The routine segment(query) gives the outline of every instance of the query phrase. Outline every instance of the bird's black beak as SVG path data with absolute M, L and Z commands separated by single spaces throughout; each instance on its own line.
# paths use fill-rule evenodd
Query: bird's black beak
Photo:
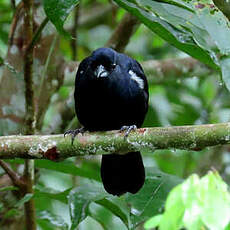
M 103 65 L 99 65 L 96 69 L 95 72 L 95 76 L 98 78 L 103 78 L 108 77 L 109 73 L 105 68 Z

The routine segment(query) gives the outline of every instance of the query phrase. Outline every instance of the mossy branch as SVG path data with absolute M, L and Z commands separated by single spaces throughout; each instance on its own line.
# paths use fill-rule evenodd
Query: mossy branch
M 0 158 L 4 159 L 23 158 L 38 159 L 61 160 L 68 157 L 75 156 L 94 155 L 114 153 L 123 154 L 130 151 L 146 149 L 153 151 L 157 149 L 175 149 L 200 150 L 206 147 L 228 144 L 230 143 L 230 123 L 220 123 L 218 124 L 213 124 L 190 126 L 162 127 L 146 128 L 141 128 L 131 133 L 127 139 L 124 138 L 124 134 L 118 131 L 97 132 L 89 133 L 87 132 L 83 135 L 79 135 L 75 138 L 73 146 L 71 143 L 71 138 L 69 137 L 64 138 L 64 135 L 49 135 L 45 136 L 40 135 L 22 136 L 6 136 L 0 137 Z

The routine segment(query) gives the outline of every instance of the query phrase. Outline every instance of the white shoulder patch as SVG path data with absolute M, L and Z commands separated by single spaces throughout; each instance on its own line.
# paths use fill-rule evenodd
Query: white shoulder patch
M 130 74 L 132 80 L 136 81 L 138 85 L 141 89 L 144 89 L 144 80 L 136 75 L 136 73 L 131 70 L 130 69 L 128 73 Z

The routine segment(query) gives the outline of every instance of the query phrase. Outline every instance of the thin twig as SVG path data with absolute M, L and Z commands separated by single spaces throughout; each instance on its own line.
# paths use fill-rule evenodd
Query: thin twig
M 82 9 L 80 15 L 78 24 L 80 28 L 84 28 L 85 29 L 95 27 L 95 26 L 105 22 L 105 18 L 106 18 L 111 15 L 112 10 L 116 8 L 117 9 L 118 7 L 111 4 L 109 4 L 105 6 L 98 6 L 91 8 L 89 9 L 91 10 Z
M 24 4 L 22 1 L 17 5 L 17 6 L 14 13 L 13 19 L 11 23 L 11 26 L 9 36 L 9 46 L 7 47 L 11 47 L 12 43 L 13 44 L 14 37 L 15 31 L 16 33 L 16 28 L 18 24 L 19 20 Z
M 26 222 L 26 226 L 27 230 L 36 230 L 36 214 L 34 201 L 33 199 L 29 199 L 31 200 L 29 201 L 24 204 L 25 210 Z M 33 189 L 34 179 L 34 160 L 25 160 L 24 176 L 26 183 L 26 189 L 25 194 L 29 193 L 32 194 L 34 193 Z
M 210 68 L 206 65 L 193 58 L 190 57 L 186 58 L 179 58 L 160 60 L 151 60 L 140 62 L 144 70 L 149 83 L 152 84 L 157 83 L 161 83 L 166 81 L 175 80 L 189 78 L 194 77 L 201 78 L 209 76 L 214 73 L 216 73 L 216 70 Z M 71 86 L 73 85 L 78 65 L 79 67 L 79 62 L 68 62 L 63 69 L 63 73 L 65 80 L 65 84 Z
M 11 180 L 14 185 L 20 188 L 24 187 L 25 185 L 21 179 L 20 178 L 15 171 L 12 170 L 8 164 L 1 160 L 0 161 L 0 165 L 4 170 L 8 176 L 9 176 Z
M 77 60 L 77 43 L 78 39 L 77 37 L 78 23 L 80 8 L 80 4 L 78 4 L 75 9 L 74 12 L 74 19 L 73 26 L 71 30 L 71 37 L 72 35 L 71 44 L 72 56 L 72 60 Z
M 25 44 L 26 50 L 25 48 L 24 63 L 24 72 L 25 90 L 26 112 L 26 134 L 34 134 L 36 125 L 35 114 L 34 90 L 33 87 L 33 46 L 32 44 L 33 38 L 37 39 L 37 37 L 33 37 L 33 0 L 23 0 L 25 13 L 24 19 L 25 33 Z M 25 203 L 25 214 L 26 230 L 36 230 L 35 204 L 33 199 L 32 199 Z M 25 193 L 33 193 L 33 185 L 34 177 L 33 179 L 34 169 L 34 164 L 33 160 L 25 160 L 24 178 L 26 185 Z M 31 49 L 30 47 L 31 44 Z

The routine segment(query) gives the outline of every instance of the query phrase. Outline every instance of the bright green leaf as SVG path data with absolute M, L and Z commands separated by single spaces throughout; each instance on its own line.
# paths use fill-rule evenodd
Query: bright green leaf
M 178 230 L 184 228 L 190 230 L 199 230 L 203 229 L 220 230 L 224 230 L 228 228 L 230 221 L 230 194 L 228 190 L 227 184 L 221 179 L 217 172 L 211 172 L 206 175 L 200 179 L 197 175 L 192 175 L 185 181 L 181 184 L 175 187 L 170 193 L 167 198 L 165 207 L 165 211 L 162 215 L 161 218 L 157 219 L 160 222 L 158 224 L 159 230 Z M 147 228 L 152 223 L 150 219 L 146 224 Z M 157 224 L 156 220 L 153 219 L 152 226 Z
M 146 221 L 144 225 L 145 229 L 149 229 L 156 228 L 158 226 L 159 226 L 161 220 L 163 215 L 157 215 L 151 218 L 147 221 Z

